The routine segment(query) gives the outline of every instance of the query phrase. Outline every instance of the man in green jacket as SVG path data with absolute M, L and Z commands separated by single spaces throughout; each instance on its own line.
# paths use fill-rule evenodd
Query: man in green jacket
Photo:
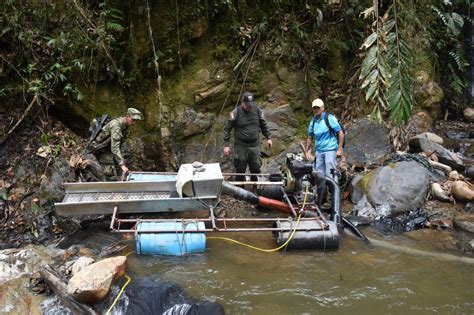
M 268 148 L 272 147 L 271 135 L 262 111 L 259 106 L 255 103 L 253 94 L 249 92 L 245 92 L 242 97 L 241 104 L 234 109 L 230 114 L 224 129 L 224 156 L 230 156 L 230 135 L 233 128 L 234 130 L 234 160 L 235 172 L 245 174 L 248 164 L 251 174 L 258 174 L 261 172 L 260 141 L 260 130 L 267 141 Z M 238 181 L 245 181 L 245 175 L 239 175 L 234 178 Z M 251 181 L 257 181 L 258 179 L 256 175 L 251 175 Z
M 136 108 L 127 108 L 127 114 L 123 117 L 119 117 L 112 120 L 105 125 L 92 143 L 91 145 L 92 151 L 101 165 L 104 179 L 109 180 L 118 180 L 118 174 L 117 169 L 120 169 L 122 177 L 127 174 L 129 170 L 125 163 L 122 152 L 121 146 L 130 133 L 129 127 L 135 125 L 137 121 L 142 120 L 142 114 Z

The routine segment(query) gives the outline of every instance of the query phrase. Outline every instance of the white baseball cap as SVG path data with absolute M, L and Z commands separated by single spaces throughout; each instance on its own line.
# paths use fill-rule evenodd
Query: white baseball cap
M 312 102 L 312 108 L 317 107 L 324 107 L 324 103 L 321 99 L 317 98 L 318 99 L 314 99 Z

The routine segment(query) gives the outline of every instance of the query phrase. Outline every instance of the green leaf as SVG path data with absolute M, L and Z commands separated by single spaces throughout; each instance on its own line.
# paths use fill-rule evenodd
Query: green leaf
M 373 95 L 376 90 L 376 89 L 378 86 L 377 84 L 373 84 L 368 88 L 365 99 L 367 102 Z
M 360 49 L 366 49 L 372 46 L 373 43 L 377 40 L 378 36 L 379 35 L 375 32 L 373 32 L 370 36 L 369 35 L 361 46 Z

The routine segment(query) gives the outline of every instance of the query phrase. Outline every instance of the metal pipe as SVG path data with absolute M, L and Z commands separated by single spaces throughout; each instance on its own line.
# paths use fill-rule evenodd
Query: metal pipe
M 216 218 L 215 221 L 221 223 L 248 222 L 268 222 L 283 221 L 288 219 L 286 218 L 281 218 L 276 218 Z M 174 219 L 114 219 L 118 223 L 136 223 L 137 221 L 144 222 L 169 222 Z M 212 220 L 208 218 L 198 218 L 194 219 L 183 219 L 183 222 L 187 223 L 202 222 L 211 222 Z M 300 221 L 314 221 L 313 217 L 308 216 L 300 219 Z M 314 213 L 316 212 L 310 211 L 306 211 L 310 213 Z
M 332 211 L 331 216 L 331 220 L 335 222 L 336 223 L 338 227 L 342 227 L 341 215 L 340 210 L 340 198 L 341 198 L 338 184 L 331 178 L 327 176 L 326 177 L 326 184 L 328 187 L 331 193 L 331 209 Z
M 283 187 L 280 187 L 281 190 L 283 194 L 283 196 L 285 200 L 290 208 L 292 212 L 295 217 L 297 216 L 297 214 L 290 200 Z
M 284 184 L 284 182 L 282 181 L 275 182 L 267 181 L 228 181 L 233 185 L 239 185 L 237 186 L 244 185 L 266 185 L 275 186 L 279 185 L 280 186 Z
M 163 172 L 143 171 L 130 171 L 129 173 L 130 175 L 135 174 L 141 174 L 160 175 L 177 175 L 177 172 Z M 253 176 L 251 175 L 260 176 L 269 176 L 272 174 L 268 173 L 233 173 L 227 172 L 229 173 L 222 173 L 223 176 L 243 175 L 248 176 Z
M 227 228 L 219 229 L 205 228 L 207 229 L 193 230 L 184 230 L 180 229 L 174 230 L 149 230 L 139 231 L 139 233 L 136 229 L 120 230 L 114 230 L 110 232 L 117 233 L 129 233 L 152 234 L 156 234 L 179 233 L 192 233 L 215 232 L 291 232 L 295 229 L 291 228 Z M 328 228 L 321 228 L 298 228 L 294 231 L 299 232 L 324 231 Z

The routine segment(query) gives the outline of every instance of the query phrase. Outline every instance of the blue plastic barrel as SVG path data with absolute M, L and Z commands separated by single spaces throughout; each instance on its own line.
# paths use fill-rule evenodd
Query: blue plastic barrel
M 139 222 L 137 226 L 136 250 L 137 254 L 165 255 L 180 256 L 191 253 L 204 252 L 206 245 L 206 237 L 205 232 L 176 232 L 177 230 L 181 231 L 182 230 L 204 230 L 206 225 L 202 222 L 177 222 Z M 171 231 L 168 233 L 144 233 L 144 231 Z

